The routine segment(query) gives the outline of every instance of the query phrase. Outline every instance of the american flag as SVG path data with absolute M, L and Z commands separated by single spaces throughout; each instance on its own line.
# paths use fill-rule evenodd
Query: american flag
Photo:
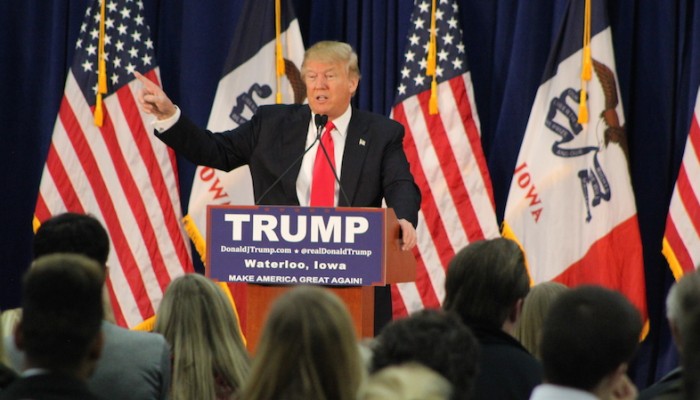
M 95 0 L 86 11 L 75 49 L 74 61 L 68 73 L 64 92 L 42 176 L 35 212 L 35 227 L 52 216 L 67 211 L 92 214 L 103 223 L 111 239 L 107 285 L 116 321 L 123 326 L 132 326 L 152 316 L 168 283 L 177 276 L 193 270 L 188 242 L 179 222 L 182 216 L 178 190 L 175 154 L 152 135 L 148 116 L 140 112 L 136 97 L 140 87 L 132 73 L 137 70 L 153 81 L 159 82 L 159 71 L 155 64 L 154 47 L 143 14 L 143 3 L 139 0 L 108 0 L 104 7 L 104 20 L 100 1 Z M 98 58 L 100 41 L 104 43 L 106 90 L 102 95 L 103 123 L 97 127 L 94 116 L 98 101 Z M 104 35 L 100 40 L 101 19 Z
M 678 280 L 684 274 L 700 267 L 700 182 L 697 178 L 700 174 L 700 91 L 698 91 L 696 102 L 682 161 L 670 204 L 663 243 L 663 252 L 668 261 L 674 276 Z
M 394 315 L 398 317 L 420 309 L 440 306 L 444 297 L 444 283 L 447 264 L 457 251 L 469 243 L 481 239 L 499 237 L 499 232 L 495 215 L 491 183 L 481 145 L 480 130 L 459 20 L 458 5 L 451 0 L 439 0 L 434 15 L 436 34 L 436 89 L 438 113 L 431 116 L 429 109 L 432 76 L 427 75 L 431 23 L 433 16 L 431 1 L 417 0 L 413 10 L 397 95 L 392 117 L 404 125 L 406 132 L 404 146 L 414 177 L 423 195 L 417 230 L 418 245 L 415 251 L 418 266 L 416 282 L 399 284 L 392 288 Z

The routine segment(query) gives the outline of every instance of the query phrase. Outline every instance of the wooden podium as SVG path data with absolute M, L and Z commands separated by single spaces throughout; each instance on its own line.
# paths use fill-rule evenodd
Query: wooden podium
M 378 260 L 372 268 L 378 268 L 378 271 L 372 271 L 379 279 L 372 282 L 363 282 L 361 286 L 322 285 L 335 293 L 346 305 L 353 321 L 358 337 L 362 338 L 374 336 L 374 287 L 396 283 L 414 281 L 416 272 L 416 261 L 411 251 L 401 251 L 400 237 L 400 227 L 393 209 L 339 208 L 323 208 L 318 210 L 327 216 L 345 212 L 370 212 L 379 214 L 367 228 L 367 234 L 379 239 L 377 244 L 381 249 Z M 270 308 L 276 298 L 297 284 L 264 284 L 246 283 L 245 288 L 245 300 L 238 307 L 239 317 L 245 321 L 243 331 L 247 340 L 249 350 L 254 351 L 256 347 Z M 236 210 L 251 214 L 268 211 L 271 207 L 223 206 L 210 206 L 211 209 Z M 301 208 L 282 207 L 274 209 L 283 215 L 297 213 Z M 348 269 L 365 267 L 361 259 L 357 259 L 353 265 L 348 264 Z M 211 252 L 208 248 L 207 255 L 207 276 L 210 276 Z M 211 240 L 207 246 L 212 247 L 211 242 L 216 242 L 209 227 L 208 233 Z M 312 208 L 305 208 L 304 212 L 312 215 L 317 212 Z M 208 225 L 212 224 L 211 210 L 209 210 Z

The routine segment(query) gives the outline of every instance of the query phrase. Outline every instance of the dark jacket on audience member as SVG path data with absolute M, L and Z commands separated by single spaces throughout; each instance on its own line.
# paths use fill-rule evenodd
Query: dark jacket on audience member
M 0 392 L 0 400 L 21 400 L 26 399 L 49 400 L 99 400 L 97 396 L 90 392 L 85 382 L 73 377 L 68 376 L 55 373 L 43 373 L 26 377 L 22 377 L 16 380 L 9 386 Z
M 520 399 L 527 400 L 535 386 L 542 382 L 542 367 L 539 361 L 532 356 L 515 338 L 503 331 L 474 321 L 465 321 L 472 330 L 480 343 L 480 354 L 479 371 L 475 382 L 474 399 L 479 400 L 497 400 Z

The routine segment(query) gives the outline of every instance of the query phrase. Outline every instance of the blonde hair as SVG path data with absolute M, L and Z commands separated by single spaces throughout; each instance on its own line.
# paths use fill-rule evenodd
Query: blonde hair
M 239 389 L 249 374 L 249 357 L 239 333 L 239 326 L 228 299 L 221 289 L 212 281 L 200 274 L 192 273 L 177 278 L 171 282 L 166 291 L 158 310 L 154 331 L 162 334 L 172 347 L 173 354 L 172 399 L 217 399 L 217 383 L 222 383 L 234 391 Z
M 364 377 L 364 369 L 350 316 L 345 306 L 335 294 L 321 287 L 299 286 L 286 292 L 275 301 L 269 314 L 254 359 L 251 375 L 239 398 L 253 400 L 299 399 L 312 400 L 354 400 Z
M 452 386 L 448 380 L 433 370 L 419 363 L 411 362 L 403 364 L 390 366 L 383 369 L 370 376 L 367 383 L 360 391 L 359 400 L 449 400 L 452 393 Z
M 310 60 L 328 63 L 340 63 L 345 64 L 346 70 L 350 76 L 355 77 L 359 80 L 361 77 L 358 61 L 358 56 L 349 44 L 343 42 L 333 41 L 320 41 L 315 44 L 306 50 L 301 68 L 301 74 L 304 78 L 306 74 L 306 63 Z
M 557 297 L 568 290 L 568 287 L 560 283 L 552 281 L 547 281 L 534 285 L 524 300 L 521 317 L 515 331 L 515 336 L 528 351 L 537 358 L 540 359 L 540 339 L 542 326 L 547 313 L 551 305 Z

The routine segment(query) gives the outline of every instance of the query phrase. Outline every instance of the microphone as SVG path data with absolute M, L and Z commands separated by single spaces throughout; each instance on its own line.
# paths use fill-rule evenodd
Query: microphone
M 255 205 L 259 205 L 272 189 L 276 187 L 282 179 L 297 163 L 301 161 L 301 160 L 316 143 L 319 142 L 325 126 L 328 120 L 328 116 L 324 115 L 316 114 L 314 118 L 315 125 L 317 129 L 317 134 L 313 141 L 283 172 L 268 188 L 255 202 Z M 333 170 L 333 171 L 335 175 L 335 171 Z
M 340 193 L 348 206 L 352 205 L 351 204 L 348 197 L 343 188 L 340 181 L 336 170 L 334 164 L 331 160 L 329 155 L 322 141 L 319 140 L 319 145 L 321 148 L 326 160 L 328 163 L 333 174 L 335 181 L 338 184 Z M 321 119 L 317 113 L 315 120 L 317 126 L 319 130 L 319 133 L 317 139 L 319 139 L 321 135 L 323 127 L 326 125 L 328 117 L 324 114 Z M 319 127 L 319 122 L 323 123 Z

